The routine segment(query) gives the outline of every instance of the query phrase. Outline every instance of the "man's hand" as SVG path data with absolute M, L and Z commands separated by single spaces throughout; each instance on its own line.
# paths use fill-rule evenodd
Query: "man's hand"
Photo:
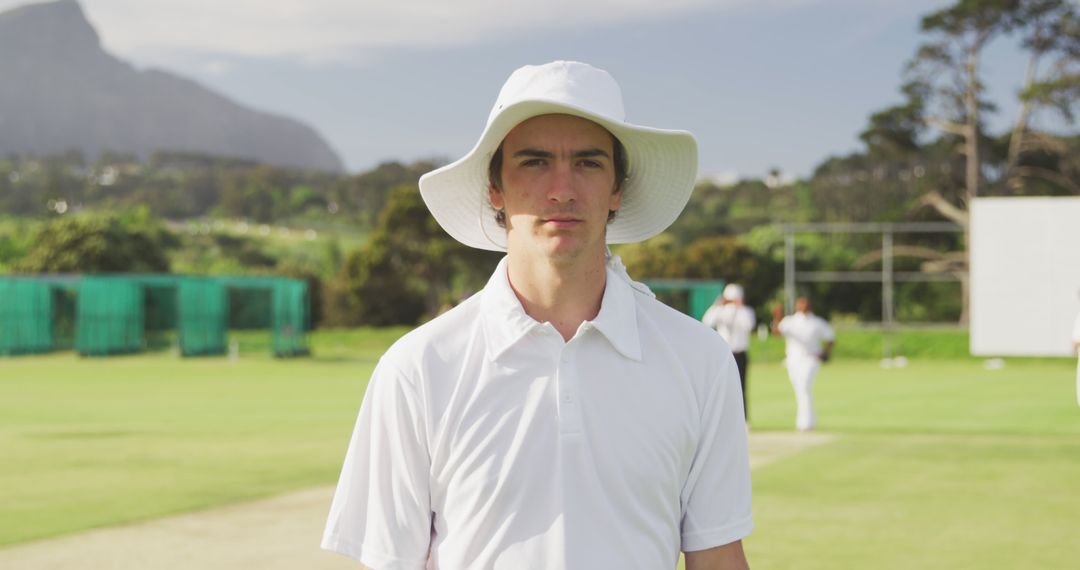
M 781 335 L 778 326 L 783 317 L 783 308 L 778 304 L 772 305 L 772 320 L 770 328 L 772 334 L 777 336 Z
M 829 341 L 824 347 L 822 351 L 818 356 L 819 360 L 823 363 L 827 363 L 831 356 L 831 351 L 834 347 L 835 341 Z

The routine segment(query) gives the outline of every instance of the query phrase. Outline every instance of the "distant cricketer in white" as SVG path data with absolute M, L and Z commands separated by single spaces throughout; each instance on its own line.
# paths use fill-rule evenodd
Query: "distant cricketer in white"
M 775 307 L 772 326 L 773 333 L 783 335 L 786 341 L 785 364 L 796 398 L 796 428 L 800 431 L 810 431 L 816 426 L 816 414 L 814 410 L 813 395 L 814 382 L 821 365 L 829 360 L 835 341 L 835 333 L 827 322 L 813 313 L 810 300 L 806 297 L 798 297 L 795 302 L 795 313 L 781 319 L 780 308 Z
M 741 541 L 752 529 L 750 473 L 739 376 L 729 347 L 713 330 L 657 301 L 645 286 L 632 281 L 606 244 L 638 242 L 659 234 L 676 219 L 689 199 L 696 177 L 698 146 L 690 133 L 638 126 L 625 122 L 621 90 L 609 73 L 582 63 L 561 61 L 517 69 L 504 84 L 478 143 L 465 157 L 420 178 L 421 196 L 441 227 L 464 245 L 507 253 L 482 291 L 399 340 L 379 361 L 361 407 L 325 531 L 323 547 L 352 557 L 373 570 L 422 569 L 674 569 L 683 550 L 688 570 L 748 568 Z

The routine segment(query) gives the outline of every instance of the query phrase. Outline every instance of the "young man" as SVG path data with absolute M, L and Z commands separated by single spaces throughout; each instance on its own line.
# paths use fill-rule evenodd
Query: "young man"
M 515 70 L 502 89 L 478 144 L 463 159 L 425 175 L 420 182 L 421 195 L 441 226 L 462 244 L 507 253 L 483 291 L 402 338 L 380 359 L 362 405 L 324 535 L 323 547 L 354 557 L 373 570 L 436 568 L 455 569 L 674 568 L 681 548 L 689 569 L 747 569 L 740 540 L 751 530 L 749 467 L 736 366 L 724 342 L 708 328 L 661 304 L 628 277 L 617 258 L 608 255 L 606 244 L 644 240 L 666 229 L 685 205 L 696 177 L 696 145 L 690 133 L 643 128 L 624 122 L 620 88 L 606 72 L 576 62 L 557 62 Z
M 756 325 L 756 317 L 752 309 L 744 305 L 744 291 L 742 286 L 734 283 L 726 284 L 722 293 L 704 314 L 701 321 L 706 325 L 716 330 L 729 345 L 733 353 L 738 368 L 743 396 L 744 417 L 749 423 L 747 374 L 748 372 L 748 351 L 751 335 Z
M 808 431 L 813 429 L 816 423 L 812 394 L 814 381 L 822 363 L 827 362 L 835 342 L 835 334 L 827 322 L 813 313 L 811 303 L 807 297 L 799 297 L 795 304 L 795 313 L 780 320 L 781 313 L 779 307 L 775 307 L 772 328 L 774 334 L 784 335 L 786 342 L 786 352 L 785 363 L 795 395 L 797 407 L 796 420 L 796 428 L 800 431 Z

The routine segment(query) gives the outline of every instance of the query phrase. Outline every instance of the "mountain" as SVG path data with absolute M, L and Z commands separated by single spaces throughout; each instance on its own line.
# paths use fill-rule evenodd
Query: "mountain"
M 103 50 L 98 36 L 75 0 L 27 5 L 0 13 L 0 154 L 49 154 L 78 149 L 92 159 L 107 151 L 133 153 L 144 158 L 157 151 L 183 151 L 257 160 L 276 165 L 340 172 L 343 164 L 337 154 L 315 130 L 299 121 L 247 108 L 191 80 L 159 70 L 139 70 Z

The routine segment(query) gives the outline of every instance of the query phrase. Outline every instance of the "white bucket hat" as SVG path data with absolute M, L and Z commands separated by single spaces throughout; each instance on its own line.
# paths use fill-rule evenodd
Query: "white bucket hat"
M 539 66 L 524 66 L 513 72 L 504 85 L 489 116 L 485 130 L 472 150 L 455 162 L 425 174 L 418 181 L 422 197 L 438 223 L 455 239 L 469 247 L 497 251 L 506 251 L 506 230 L 498 225 L 488 198 L 489 167 L 492 156 L 512 128 L 529 118 L 547 114 L 568 114 L 588 119 L 604 127 L 621 142 L 626 151 L 628 173 L 618 214 L 606 229 L 607 243 L 629 243 L 641 241 L 657 235 L 675 221 L 690 197 L 697 175 L 697 144 L 690 132 L 656 129 L 626 123 L 620 87 L 607 72 L 579 62 L 557 61 Z

